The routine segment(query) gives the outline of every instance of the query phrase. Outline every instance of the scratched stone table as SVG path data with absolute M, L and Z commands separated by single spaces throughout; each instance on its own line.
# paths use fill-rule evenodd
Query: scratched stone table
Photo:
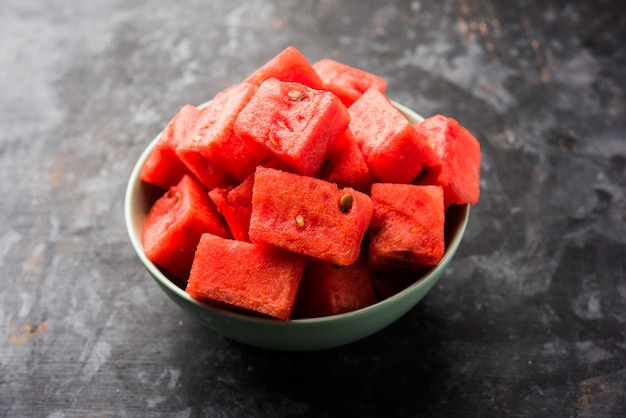
M 626 417 L 626 85 L 625 68 L 626 14 L 620 2 L 512 1 L 311 1 L 307 2 L 109 1 L 101 2 L 4 0 L 0 9 L 0 275 L 0 416 L 13 417 L 230 417 L 247 416 L 358 417 L 507 416 Z M 388 96 L 428 116 L 441 113 L 457 118 L 480 139 L 483 154 L 480 204 L 473 208 L 466 238 L 455 260 L 438 285 L 419 305 L 390 327 L 365 340 L 337 349 L 311 353 L 274 353 L 234 343 L 206 329 L 171 302 L 144 271 L 128 242 L 123 219 L 123 197 L 130 170 L 144 148 L 183 103 L 200 104 L 249 73 L 291 43 L 313 61 L 328 56 L 381 75 L 388 81 Z

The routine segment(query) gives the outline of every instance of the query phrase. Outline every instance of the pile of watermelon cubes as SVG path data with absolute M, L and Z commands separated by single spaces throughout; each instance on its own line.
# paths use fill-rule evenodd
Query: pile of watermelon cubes
M 444 227 L 447 209 L 452 205 L 477 203 L 479 198 L 480 146 L 476 138 L 452 118 L 436 115 L 413 126 L 385 95 L 386 83 L 381 77 L 330 59 L 324 59 L 312 64 L 294 47 L 288 47 L 238 84 L 218 93 L 206 107 L 183 106 L 166 126 L 143 167 L 140 178 L 163 191 L 146 215 L 143 244 L 146 256 L 185 288 L 190 297 L 226 308 L 282 320 L 333 315 L 366 307 L 404 288 L 420 273 L 438 264 L 445 252 Z

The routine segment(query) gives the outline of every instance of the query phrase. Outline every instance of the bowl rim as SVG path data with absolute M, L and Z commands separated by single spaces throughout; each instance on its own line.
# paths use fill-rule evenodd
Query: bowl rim
M 457 229 L 447 244 L 444 255 L 438 264 L 434 266 L 408 286 L 396 293 L 369 306 L 348 312 L 320 317 L 290 319 L 284 320 L 236 312 L 206 303 L 192 298 L 187 292 L 172 281 L 151 261 L 146 257 L 140 237 L 137 233 L 134 206 L 134 196 L 137 195 L 142 184 L 140 173 L 147 159 L 164 131 L 160 131 L 152 140 L 142 153 L 132 169 L 125 193 L 124 208 L 124 213 L 126 229 L 134 251 L 150 274 L 157 282 L 179 298 L 199 309 L 206 310 L 224 317 L 262 324 L 283 324 L 297 326 L 305 326 L 348 319 L 352 317 L 366 315 L 383 308 L 383 305 L 392 304 L 397 300 L 406 298 L 418 288 L 422 286 L 431 276 L 437 274 L 437 270 L 442 266 L 446 266 L 454 255 L 462 240 L 469 219 L 470 205 L 459 205 L 460 210 Z M 411 109 L 394 101 L 390 101 L 414 124 L 425 119 Z M 198 108 L 206 107 L 211 101 L 210 100 L 198 106 Z

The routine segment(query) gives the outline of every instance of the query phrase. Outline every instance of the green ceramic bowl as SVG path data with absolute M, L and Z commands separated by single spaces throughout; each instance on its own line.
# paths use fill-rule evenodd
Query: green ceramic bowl
M 462 239 L 469 217 L 470 207 L 466 205 L 451 208 L 446 218 L 446 251 L 440 264 L 421 277 L 417 277 L 413 284 L 396 294 L 371 306 L 351 312 L 332 316 L 282 321 L 234 312 L 207 305 L 190 297 L 183 289 L 169 279 L 145 256 L 141 240 L 145 217 L 151 205 L 158 196 L 154 188 L 140 180 L 140 171 L 157 140 L 158 135 L 142 154 L 132 171 L 125 196 L 125 217 L 127 230 L 133 247 L 143 265 L 165 293 L 182 308 L 195 316 L 211 329 L 231 339 L 250 345 L 268 349 L 291 351 L 310 351 L 338 347 L 364 338 L 384 328 L 402 316 L 413 307 L 431 290 L 451 261 Z M 416 123 L 423 118 L 403 105 L 395 104 L 412 123 Z

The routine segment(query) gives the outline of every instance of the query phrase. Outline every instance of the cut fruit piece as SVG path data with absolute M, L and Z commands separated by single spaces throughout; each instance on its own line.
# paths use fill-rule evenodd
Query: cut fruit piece
M 143 245 L 146 256 L 154 263 L 160 266 L 181 280 L 187 279 L 192 263 L 197 244 L 202 234 L 208 232 L 225 237 L 231 236 L 215 207 L 204 188 L 195 180 L 188 175 L 184 175 L 178 184 L 172 187 L 160 198 L 154 203 L 146 217 L 143 236 Z
M 193 106 L 189 105 L 184 105 L 179 111 L 170 121 L 166 126 L 147 160 L 142 168 L 140 176 L 143 181 L 157 186 L 163 189 L 167 189 L 178 183 L 183 176 L 187 171 L 186 167 L 176 154 L 176 149 L 181 142 L 186 138 L 188 134 L 194 130 L 196 123 L 200 114 L 200 110 Z
M 322 81 L 317 73 L 303 54 L 293 46 L 289 46 L 259 68 L 244 80 L 244 82 L 253 84 L 259 86 L 268 79 L 273 78 L 287 82 L 295 82 L 306 85 L 315 89 L 323 89 L 324 86 Z
M 325 181 L 269 168 L 259 167 L 256 172 L 253 189 L 252 206 L 249 235 L 252 242 L 270 244 L 297 253 L 320 259 L 334 264 L 347 265 L 354 263 L 359 257 L 362 239 L 370 223 L 373 208 L 371 200 L 367 195 L 350 188 L 339 189 L 336 185 Z
M 280 160 L 291 170 L 299 174 L 313 176 L 319 171 L 329 149 L 333 147 L 337 137 L 345 131 L 349 123 L 349 118 L 346 108 L 336 96 L 330 92 L 311 89 L 302 84 L 282 82 L 274 78 L 262 83 L 258 91 L 240 113 L 234 125 L 234 132 L 250 145 L 259 149 L 258 154 L 268 153 Z
M 195 299 L 223 303 L 284 320 L 289 319 L 292 314 L 298 289 L 304 266 L 303 258 L 272 247 L 227 239 L 204 233 L 199 242 L 187 285 L 186 292 Z
M 445 249 L 444 234 L 444 219 L 443 192 L 440 186 L 421 186 L 398 184 L 385 184 L 377 183 L 372 185 L 371 193 L 374 209 L 372 220 L 369 232 L 370 240 L 368 257 L 368 267 L 374 270 L 382 270 L 395 271 L 412 270 L 435 265 L 441 260 Z
M 348 266 L 337 266 L 321 261 L 311 261 L 306 264 L 305 271 L 303 275 L 297 300 L 294 316 L 299 318 L 328 316 L 353 311 L 377 303 L 372 280 L 367 269 L 363 264 L 358 262 Z
M 257 90 L 256 86 L 249 84 L 238 84 L 220 92 L 214 98 L 206 107 L 202 109 L 194 129 L 177 146 L 176 153 L 194 175 L 209 189 L 235 182 L 240 182 L 253 172 L 256 166 L 263 160 L 264 156 L 256 153 L 243 141 L 234 134 L 233 129 L 234 122 L 242 108 L 246 105 Z
M 337 140 L 334 147 L 328 152 L 324 164 L 316 177 L 336 184 L 341 187 L 351 187 L 364 193 L 368 194 L 373 181 L 368 167 L 349 127 Z
M 347 107 L 351 106 L 365 92 L 370 88 L 374 88 L 384 94 L 387 84 L 384 79 L 376 75 L 354 67 L 327 58 L 323 58 L 312 65 L 324 83 L 324 88 L 332 92 L 338 96 Z
M 421 171 L 423 162 L 430 161 L 429 155 L 432 151 L 401 112 L 393 105 L 385 95 L 372 88 L 363 94 L 348 110 L 351 118 L 350 127 L 373 176 L 380 183 L 411 183 Z
M 418 178 L 417 183 L 424 184 L 440 185 L 443 189 L 446 208 L 453 204 L 475 204 L 479 201 L 480 169 L 481 154 L 479 141 L 465 128 L 454 119 L 439 115 L 435 115 L 416 125 L 415 128 L 419 135 L 425 138 L 430 147 L 434 152 L 435 160 L 429 163 L 425 170 L 425 173 Z
M 254 180 L 254 174 L 252 174 L 240 184 L 233 188 L 216 188 L 210 191 L 209 195 L 219 211 L 224 217 L 234 239 L 242 241 L 250 242 L 248 232 L 252 210 L 252 195 Z

